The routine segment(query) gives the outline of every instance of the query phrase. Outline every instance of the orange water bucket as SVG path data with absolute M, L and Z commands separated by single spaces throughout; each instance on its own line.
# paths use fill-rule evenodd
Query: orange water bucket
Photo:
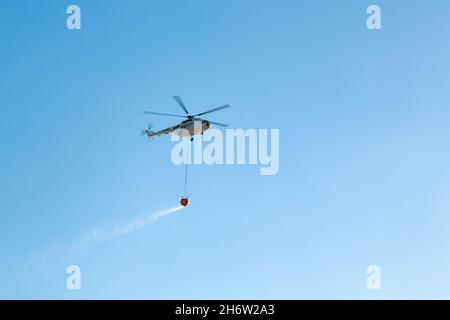
M 188 198 L 181 198 L 180 203 L 182 206 L 186 207 L 189 203 L 189 202 Z

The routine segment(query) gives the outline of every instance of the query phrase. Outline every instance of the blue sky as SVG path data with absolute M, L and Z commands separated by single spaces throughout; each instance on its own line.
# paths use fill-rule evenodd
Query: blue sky
M 359 299 L 422 298 L 450 298 L 450 127 L 450 44 L 450 3 L 446 1 L 250 1 L 77 1 L 3 1 L 0 12 L 0 96 L 1 100 L 0 215 L 0 298 L 244 299 L 355 298 Z M 171 164 L 170 151 L 174 144 L 168 136 L 150 140 L 139 135 L 150 121 L 159 129 L 175 123 L 177 119 L 146 116 L 140 112 L 144 109 L 173 113 L 181 112 L 170 96 L 181 95 L 192 113 L 227 103 L 233 106 L 208 118 L 230 124 L 234 128 L 280 128 L 280 172 L 274 176 L 259 176 L 259 166 L 197 166 L 190 169 L 189 207 L 131 235 L 100 243 L 75 256 L 64 251 L 78 236 L 101 224 L 124 224 L 137 217 L 176 205 L 183 188 L 184 167 Z M 74 2 L 82 8 L 82 30 L 70 32 L 66 27 L 66 7 Z M 382 31 L 369 31 L 366 27 L 366 8 L 374 2 L 382 8 Z M 78 264 L 82 271 L 82 290 L 73 292 L 66 288 L 66 265 Z M 366 289 L 366 268 L 374 263 L 382 269 L 382 290 L 373 291 Z

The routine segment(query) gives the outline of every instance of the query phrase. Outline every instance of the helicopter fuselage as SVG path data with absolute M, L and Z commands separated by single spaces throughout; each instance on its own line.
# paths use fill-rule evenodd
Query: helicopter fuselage
M 208 130 L 211 126 L 210 122 L 206 120 L 185 120 L 180 124 L 178 128 L 173 131 L 173 133 L 179 136 L 190 137 Z

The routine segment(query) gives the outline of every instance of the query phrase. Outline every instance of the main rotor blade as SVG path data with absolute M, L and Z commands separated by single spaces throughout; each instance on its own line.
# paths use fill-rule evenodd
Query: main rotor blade
M 224 105 L 207 111 L 200 113 L 194 115 L 194 117 L 203 115 L 214 112 L 224 109 L 228 108 L 231 106 L 227 104 L 228 105 Z
M 163 113 L 153 112 L 147 111 L 143 111 L 144 114 L 151 114 L 164 116 L 168 116 L 177 117 L 185 118 L 188 116 L 179 115 L 169 114 Z
M 185 112 L 188 116 L 189 114 L 189 113 L 185 105 L 184 104 L 183 99 L 182 101 L 181 97 L 177 96 L 173 96 L 173 97 L 175 100 Z
M 212 123 L 212 124 L 224 127 L 227 127 L 228 125 L 229 124 L 218 123 L 220 122 L 209 121 L 208 119 L 208 122 Z

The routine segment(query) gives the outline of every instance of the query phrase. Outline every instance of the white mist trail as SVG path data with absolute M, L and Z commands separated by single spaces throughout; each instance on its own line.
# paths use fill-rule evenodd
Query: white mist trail
M 162 218 L 174 213 L 184 208 L 182 205 L 164 210 L 148 215 L 144 217 L 136 218 L 127 224 L 120 226 L 115 226 L 108 228 L 102 226 L 95 228 L 90 232 L 88 233 L 82 238 L 74 245 L 74 249 L 78 249 L 78 250 L 86 248 L 90 244 L 97 241 L 111 240 L 115 238 L 131 234 L 142 228 L 155 223 Z
M 88 232 L 81 235 L 70 244 L 66 246 L 62 244 L 56 244 L 48 245 L 39 251 L 30 256 L 26 263 L 27 266 L 40 273 L 51 271 L 54 272 L 62 267 L 72 263 L 81 257 L 90 247 L 98 242 L 106 241 L 132 234 L 147 226 L 155 223 L 161 219 L 179 211 L 185 207 L 179 206 L 155 212 L 146 216 L 137 217 L 126 224 L 112 227 L 104 225 L 95 228 Z

